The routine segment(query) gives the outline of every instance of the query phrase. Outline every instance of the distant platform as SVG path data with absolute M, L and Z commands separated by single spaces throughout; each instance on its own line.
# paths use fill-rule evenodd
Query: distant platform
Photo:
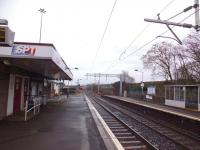
M 134 104 L 148 108 L 154 109 L 159 111 L 167 113 L 178 116 L 193 120 L 198 121 L 200 122 L 200 112 L 184 109 L 172 107 L 164 105 L 154 104 L 147 101 L 142 100 L 140 101 L 141 100 L 136 100 L 131 98 L 115 96 L 107 95 L 105 95 L 105 97 L 113 99 L 122 101 Z

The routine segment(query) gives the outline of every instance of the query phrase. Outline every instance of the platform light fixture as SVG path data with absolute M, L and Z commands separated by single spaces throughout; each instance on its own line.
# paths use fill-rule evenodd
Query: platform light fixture
M 0 25 L 8 25 L 8 20 L 4 19 L 0 19 Z
M 74 68 L 65 67 L 65 70 L 69 69 L 70 70 L 77 70 L 80 69 L 76 67 Z
M 133 70 L 139 72 L 142 74 L 141 89 L 142 94 L 143 96 L 143 89 L 144 85 L 143 81 L 143 72 L 137 69 Z

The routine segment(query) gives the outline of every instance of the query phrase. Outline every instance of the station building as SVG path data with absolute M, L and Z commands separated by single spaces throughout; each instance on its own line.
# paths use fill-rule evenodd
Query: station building
M 72 80 L 73 76 L 72 73 L 64 61 L 61 57 L 53 44 L 41 43 L 14 42 L 7 40 L 5 27 L 8 28 L 6 26 L 0 27 L 0 120 L 7 116 L 17 113 L 21 111 L 24 111 L 26 102 L 30 102 L 35 97 L 40 97 L 45 100 L 59 93 L 59 88 L 63 88 L 64 80 Z M 55 89 L 55 84 L 57 88 Z

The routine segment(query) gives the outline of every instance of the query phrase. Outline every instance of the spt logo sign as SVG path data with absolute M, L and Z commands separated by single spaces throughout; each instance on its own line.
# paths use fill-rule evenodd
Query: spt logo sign
M 15 45 L 12 50 L 12 55 L 28 56 L 34 56 L 36 51 L 36 48 L 28 46 L 22 45 Z

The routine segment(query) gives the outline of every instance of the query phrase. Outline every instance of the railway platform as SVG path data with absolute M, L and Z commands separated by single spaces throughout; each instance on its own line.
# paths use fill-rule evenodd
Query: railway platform
M 55 100 L 49 103 L 43 109 L 42 107 L 41 113 L 32 119 L 26 122 L 14 122 L 3 120 L 5 121 L 0 121 L 0 150 L 9 150 L 13 149 L 18 150 L 71 150 L 102 150 L 106 149 L 105 145 L 99 132 L 96 125 L 88 106 L 82 93 L 78 95 L 72 95 L 67 99 L 58 100 L 58 101 Z
M 139 106 L 140 106 L 152 109 L 157 110 L 161 112 L 167 113 L 178 116 L 189 119 L 193 120 L 198 121 L 200 122 L 200 112 L 188 110 L 186 109 L 177 108 L 169 106 L 156 104 L 151 103 L 147 101 L 136 100 L 131 98 L 125 97 L 115 96 L 109 95 L 105 95 L 105 97 L 113 99 L 122 101 L 138 105 Z
M 154 118 L 157 118 L 163 120 L 168 123 L 170 123 L 178 127 L 182 127 L 180 128 L 185 130 L 181 131 L 182 132 L 187 131 L 199 137 L 200 133 L 200 112 L 188 110 L 186 109 L 177 108 L 170 106 L 154 104 L 147 101 L 135 100 L 131 98 L 115 96 L 107 95 L 105 95 L 104 98 L 109 98 L 107 99 L 113 100 L 118 103 L 124 104 L 122 105 L 128 106 L 135 111 L 142 113 L 144 115 L 148 114 L 150 116 L 154 116 Z

